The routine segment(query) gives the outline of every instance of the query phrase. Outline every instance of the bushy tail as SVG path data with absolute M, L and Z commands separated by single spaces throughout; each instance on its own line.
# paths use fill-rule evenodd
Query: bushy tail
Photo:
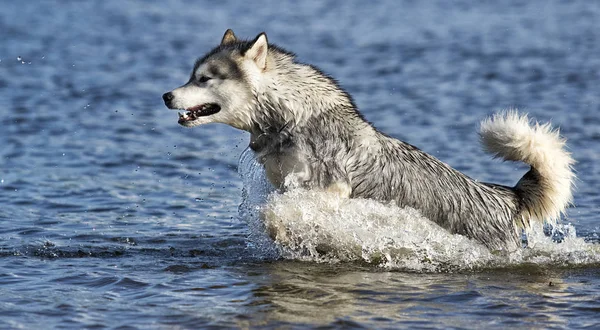
M 515 111 L 502 112 L 481 122 L 480 135 L 485 149 L 497 157 L 512 161 L 520 161 L 531 165 L 531 170 L 525 174 L 515 187 L 515 190 L 521 199 L 522 213 L 524 224 L 528 223 L 529 219 L 543 221 L 557 221 L 572 201 L 572 190 L 574 183 L 575 175 L 572 168 L 574 161 L 565 149 L 566 140 L 560 137 L 558 130 L 553 130 L 550 124 L 531 123 L 526 115 L 520 115 Z

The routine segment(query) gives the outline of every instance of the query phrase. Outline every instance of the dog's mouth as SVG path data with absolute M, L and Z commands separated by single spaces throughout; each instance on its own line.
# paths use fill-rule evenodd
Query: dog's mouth
M 199 117 L 203 117 L 215 114 L 219 112 L 222 108 L 217 104 L 212 103 L 203 104 L 186 109 L 186 113 L 179 113 L 179 118 L 178 123 L 182 124 L 193 121 L 199 118 Z

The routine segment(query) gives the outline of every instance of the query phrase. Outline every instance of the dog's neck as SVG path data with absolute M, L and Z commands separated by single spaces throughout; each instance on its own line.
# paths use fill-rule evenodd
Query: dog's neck
M 334 80 L 311 66 L 294 62 L 293 58 L 286 54 L 269 54 L 270 64 L 267 71 L 263 73 L 261 88 L 255 91 L 256 111 L 255 125 L 249 131 L 254 135 L 259 135 L 265 133 L 271 134 L 285 130 L 291 132 L 308 124 L 316 118 L 323 120 L 344 120 L 360 126 L 369 125 L 359 113 L 350 96 L 336 84 Z

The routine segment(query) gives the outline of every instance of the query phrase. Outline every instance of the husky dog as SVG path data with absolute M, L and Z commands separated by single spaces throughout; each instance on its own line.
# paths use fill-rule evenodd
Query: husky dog
M 267 34 L 261 33 L 252 41 L 240 40 L 228 29 L 218 46 L 196 62 L 190 78 L 186 84 L 162 95 L 167 107 L 186 111 L 179 114 L 179 124 L 189 127 L 210 123 L 223 123 L 251 133 L 250 146 L 265 169 L 269 181 L 280 190 L 298 187 L 331 191 L 348 198 L 363 198 L 394 202 L 398 205 L 412 207 L 451 232 L 473 238 L 493 250 L 513 250 L 519 247 L 521 231 L 528 228 L 530 221 L 557 221 L 571 202 L 574 174 L 572 170 L 573 159 L 565 149 L 565 140 L 547 124 L 531 123 L 527 116 L 510 111 L 495 115 L 481 123 L 480 136 L 485 149 L 495 156 L 505 160 L 526 162 L 531 168 L 514 187 L 477 182 L 434 157 L 409 144 L 381 133 L 362 117 L 352 99 L 334 80 L 313 66 L 297 62 L 294 54 L 267 42 Z

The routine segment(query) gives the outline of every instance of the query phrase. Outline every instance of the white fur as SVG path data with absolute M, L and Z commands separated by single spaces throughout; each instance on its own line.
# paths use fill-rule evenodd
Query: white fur
M 475 239 L 492 249 L 512 249 L 520 246 L 520 228 L 528 228 L 530 220 L 557 220 L 571 201 L 574 176 L 571 167 L 574 162 L 565 148 L 565 141 L 549 125 L 531 124 L 526 115 L 522 116 L 513 111 L 495 116 L 481 123 L 481 139 L 487 150 L 506 160 L 523 161 L 533 167 L 513 188 L 476 182 L 433 157 L 405 143 L 386 136 L 378 131 L 362 118 L 349 96 L 330 78 L 311 66 L 296 62 L 293 54 L 268 45 L 266 35 L 260 33 L 252 43 L 244 42 L 214 50 L 221 52 L 203 59 L 194 73 L 196 77 L 209 75 L 217 69 L 221 73 L 204 82 L 192 80 L 164 97 L 170 109 L 191 109 L 211 102 L 222 107 L 219 112 L 190 121 L 180 120 L 181 125 L 190 127 L 211 122 L 224 123 L 251 133 L 250 147 L 257 152 L 258 161 L 263 165 L 268 179 L 276 187 L 286 189 L 297 187 L 327 191 L 342 197 L 363 198 L 395 202 L 399 205 L 413 207 L 446 229 Z M 226 45 L 237 40 L 231 31 L 227 31 L 222 42 Z
M 252 113 L 248 109 L 252 94 L 247 91 L 239 82 L 232 80 L 210 79 L 203 88 L 192 84 L 187 84 L 175 89 L 171 92 L 174 97 L 172 107 L 175 109 L 185 110 L 195 106 L 207 103 L 216 103 L 220 105 L 222 109 L 220 112 L 209 116 L 200 117 L 193 121 L 185 122 L 183 125 L 187 127 L 194 127 L 200 125 L 211 123 L 223 123 L 239 129 L 249 130 L 253 122 Z M 207 70 L 207 65 L 202 65 L 193 73 L 196 76 L 208 75 Z
M 522 161 L 532 166 L 540 175 L 539 184 L 531 185 L 525 180 L 521 180 L 515 188 L 527 191 L 533 202 L 526 205 L 524 216 L 541 221 L 558 220 L 572 201 L 572 192 L 575 176 L 572 169 L 574 161 L 565 149 L 566 140 L 560 137 L 558 130 L 553 130 L 550 124 L 531 123 L 527 115 L 520 115 L 515 111 L 505 111 L 485 120 L 481 123 L 480 136 L 485 149 L 496 156 L 511 161 Z
M 267 56 L 268 50 L 268 43 L 266 35 L 267 34 L 261 33 L 257 38 L 251 48 L 246 52 L 245 57 L 255 62 L 257 67 L 262 71 L 264 71 L 266 67 Z

